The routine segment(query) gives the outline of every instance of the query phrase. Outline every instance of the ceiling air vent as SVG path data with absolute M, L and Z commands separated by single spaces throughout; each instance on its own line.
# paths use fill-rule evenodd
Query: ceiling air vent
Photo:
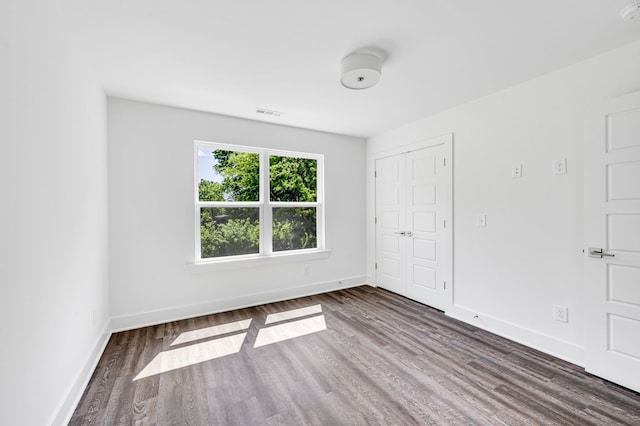
M 284 115 L 284 113 L 264 108 L 257 108 L 256 111 L 256 113 L 270 116 L 279 117 L 283 115 Z

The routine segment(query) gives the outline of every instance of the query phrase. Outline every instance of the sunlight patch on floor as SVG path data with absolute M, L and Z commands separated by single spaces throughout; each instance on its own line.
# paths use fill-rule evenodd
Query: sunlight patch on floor
M 277 322 L 310 315 L 322 312 L 322 308 L 320 304 L 315 305 L 303 308 L 286 311 L 278 313 L 270 314 L 266 317 L 265 325 Z
M 277 325 L 259 330 L 254 347 L 255 348 L 306 335 L 326 330 L 326 325 L 324 315 L 318 316 L 287 323 Z
M 170 347 L 206 339 L 208 340 L 163 351 L 156 355 L 133 380 L 133 381 L 237 353 L 241 350 L 251 324 L 252 318 L 224 324 L 216 325 L 196 330 L 183 332 L 171 343 Z M 259 329 L 253 348 L 256 348 L 322 331 L 327 329 L 324 314 L 282 323 Z M 322 306 L 319 304 L 311 306 L 267 315 L 265 325 L 294 319 L 322 313 Z M 237 333 L 223 337 L 216 336 Z
M 194 341 L 213 337 L 224 334 L 241 331 L 248 329 L 251 323 L 252 319 L 248 319 L 226 324 L 217 325 L 201 329 L 181 333 L 170 346 L 177 345 Z
M 211 360 L 239 352 L 246 337 L 247 333 L 242 333 L 184 347 L 161 352 L 133 379 L 134 381 L 143 378 L 188 366 Z

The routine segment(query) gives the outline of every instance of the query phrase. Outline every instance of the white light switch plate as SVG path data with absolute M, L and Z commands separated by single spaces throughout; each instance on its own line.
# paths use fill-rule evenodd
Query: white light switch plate
M 511 174 L 512 178 L 518 178 L 522 177 L 522 164 L 516 164 L 512 165 L 512 172 Z
M 477 217 L 477 226 L 480 227 L 486 227 L 486 214 L 479 214 Z

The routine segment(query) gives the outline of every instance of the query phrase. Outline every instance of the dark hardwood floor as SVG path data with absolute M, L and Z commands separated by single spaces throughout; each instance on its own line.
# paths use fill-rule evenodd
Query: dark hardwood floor
M 370 424 L 389 425 L 440 424 L 463 425 L 640 425 L 640 395 L 585 373 L 583 369 L 447 317 L 441 312 L 383 290 L 365 286 L 351 289 L 142 328 L 113 335 L 72 418 L 70 425 L 261 425 L 292 424 L 349 425 Z M 322 312 L 307 312 L 305 317 L 267 319 L 267 315 L 320 305 Z M 288 333 L 311 333 L 275 343 L 268 342 L 286 337 Z M 253 319 L 247 329 L 242 320 Z

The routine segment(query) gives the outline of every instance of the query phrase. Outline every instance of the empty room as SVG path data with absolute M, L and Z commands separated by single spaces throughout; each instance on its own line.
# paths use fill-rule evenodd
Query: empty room
M 640 0 L 336 1 L 307 1 L 0 0 L 0 186 L 3 203 L 0 213 L 1 425 L 439 425 L 640 425 Z

